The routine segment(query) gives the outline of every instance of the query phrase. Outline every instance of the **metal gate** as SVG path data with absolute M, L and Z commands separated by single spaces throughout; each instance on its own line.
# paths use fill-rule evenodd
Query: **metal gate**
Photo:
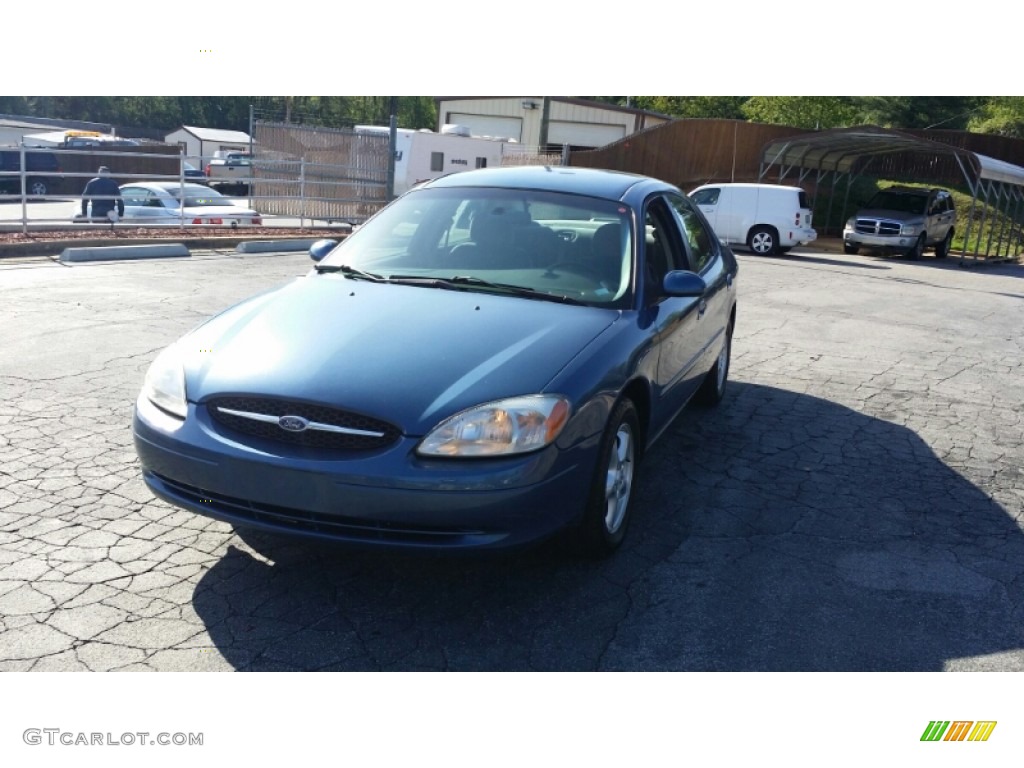
M 254 121 L 252 135 L 256 146 L 253 167 L 252 199 L 255 208 L 262 213 L 335 222 L 360 223 L 385 205 L 389 160 L 389 138 L 387 134 L 358 133 L 351 129 L 339 129 L 284 123 Z

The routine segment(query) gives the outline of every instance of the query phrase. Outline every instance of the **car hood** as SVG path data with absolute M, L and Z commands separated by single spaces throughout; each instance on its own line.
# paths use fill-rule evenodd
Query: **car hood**
M 234 306 L 179 341 L 185 362 L 187 399 L 198 402 L 217 394 L 251 394 L 328 404 L 384 419 L 411 436 L 423 435 L 441 420 L 468 407 L 504 397 L 538 393 L 581 350 L 622 315 L 619 311 L 490 294 L 349 280 L 337 275 L 312 275 Z
M 903 222 L 921 221 L 925 218 L 923 214 L 919 214 L 882 209 L 865 209 L 857 212 L 856 218 L 867 218 L 886 219 Z

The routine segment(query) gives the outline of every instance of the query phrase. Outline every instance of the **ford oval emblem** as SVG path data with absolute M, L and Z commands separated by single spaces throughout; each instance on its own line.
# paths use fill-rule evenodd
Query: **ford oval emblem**
M 283 415 L 278 420 L 278 425 L 284 430 L 292 432 L 301 432 L 306 430 L 309 424 L 308 420 L 299 416 L 291 415 Z

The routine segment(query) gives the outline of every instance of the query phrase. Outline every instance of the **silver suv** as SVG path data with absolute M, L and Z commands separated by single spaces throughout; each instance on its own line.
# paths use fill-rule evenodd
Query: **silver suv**
M 920 258 L 926 248 L 934 248 L 936 258 L 945 258 L 949 252 L 956 225 L 956 212 L 951 195 L 946 190 L 903 187 L 890 187 L 876 193 L 862 210 L 846 222 L 843 233 L 843 246 L 846 254 L 856 254 L 861 247 L 904 253 L 914 259 Z

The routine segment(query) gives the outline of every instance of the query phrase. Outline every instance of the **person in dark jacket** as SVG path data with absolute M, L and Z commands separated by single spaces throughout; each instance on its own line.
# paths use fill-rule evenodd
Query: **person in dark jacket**
M 91 219 L 108 220 L 110 211 L 117 207 L 119 219 L 124 213 L 124 202 L 118 185 L 115 180 L 111 178 L 109 169 L 105 166 L 101 166 L 98 170 L 98 176 L 90 180 L 83 191 L 81 208 L 83 217 L 89 216 L 88 206 L 91 201 Z

